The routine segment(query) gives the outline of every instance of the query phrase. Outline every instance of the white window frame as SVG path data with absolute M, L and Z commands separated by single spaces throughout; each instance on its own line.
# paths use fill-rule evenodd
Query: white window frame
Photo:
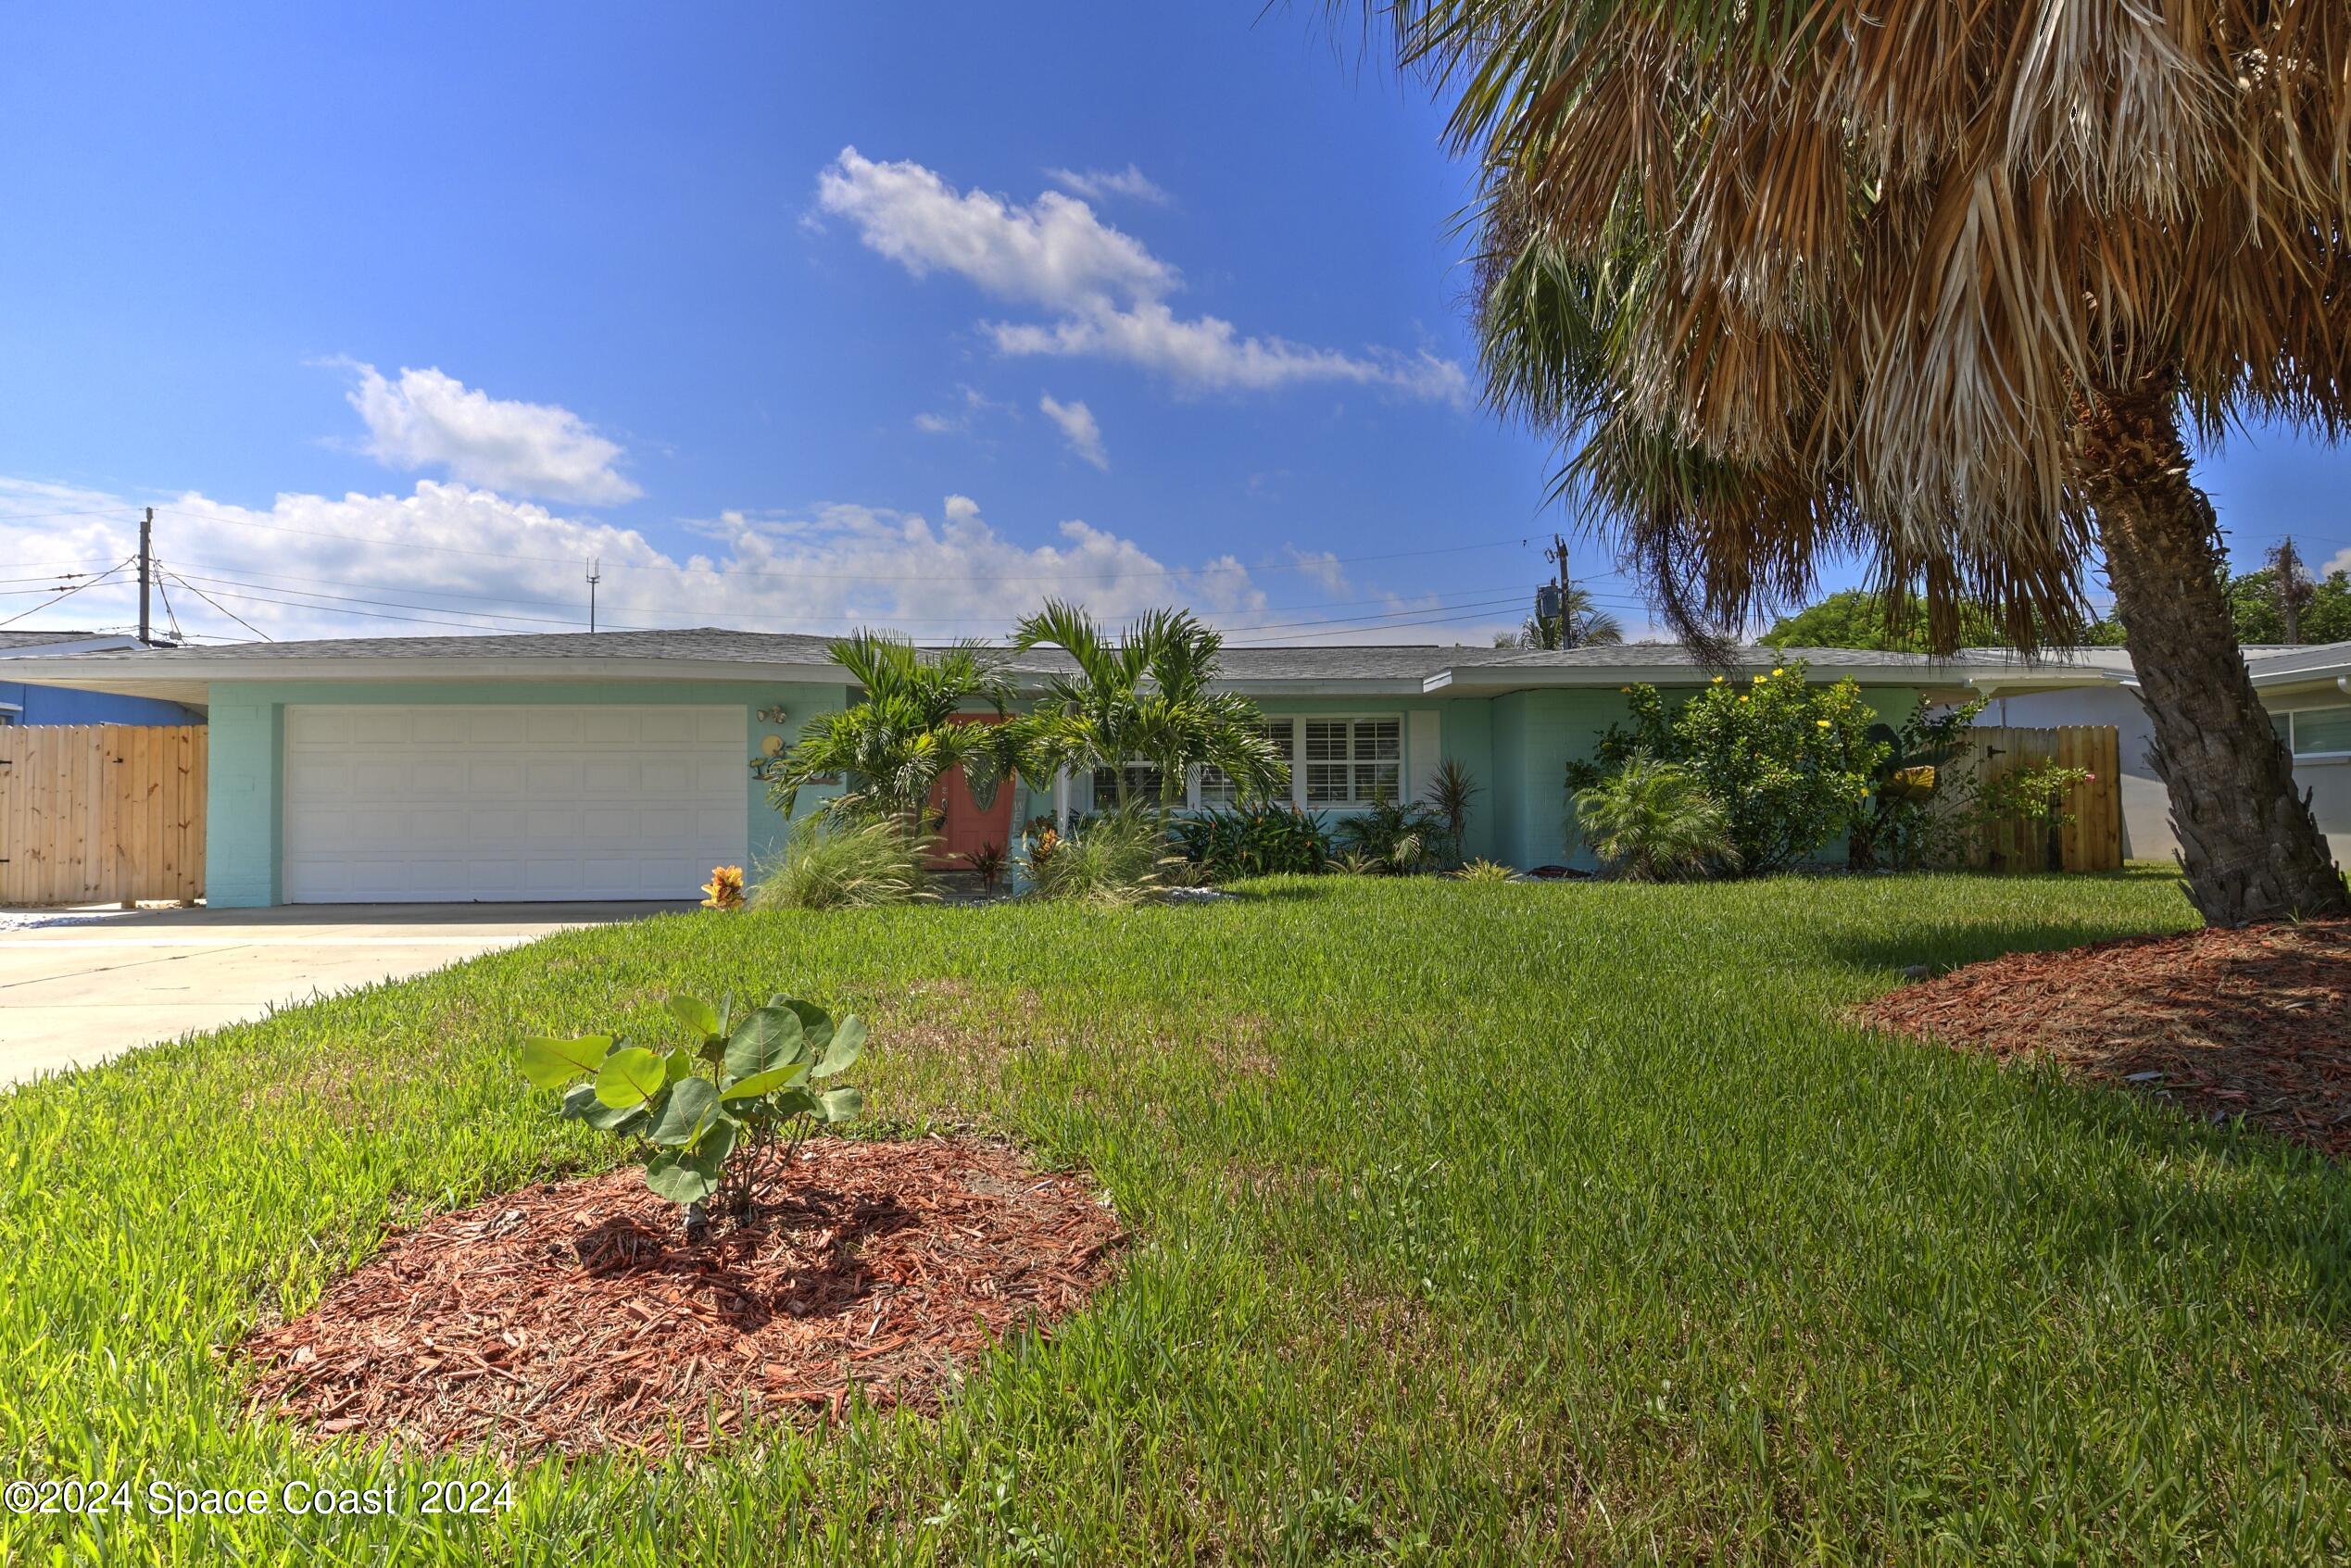
M 1396 787 L 1391 798 L 1401 804 L 1408 802 L 1413 777 L 1411 767 L 1411 727 L 1408 715 L 1397 709 L 1307 713 L 1266 710 L 1262 716 L 1268 724 L 1287 722 L 1291 726 L 1289 761 L 1290 783 L 1286 803 L 1302 810 L 1347 814 L 1369 809 L 1376 797 L 1354 794 L 1355 770 L 1361 765 L 1354 757 L 1354 726 L 1368 722 L 1389 722 L 1397 727 Z M 1350 798 L 1342 802 L 1314 802 L 1307 799 L 1305 778 L 1305 736 L 1309 723 L 1342 722 L 1348 725 Z M 1188 770 L 1183 799 L 1185 809 L 1194 810 L 1232 809 L 1226 804 L 1202 802 L 1200 767 Z M 1092 810 L 1107 809 L 1113 803 L 1093 796 L 1091 770 L 1083 774 Z
M 2294 709 L 2272 710 L 2272 718 L 2285 720 L 2287 743 L 2290 754 L 2294 761 L 2351 759 L 2351 749 L 2338 749 L 2324 751 L 2302 751 L 2298 743 L 2298 714 L 2351 714 L 2351 705 L 2320 701 Z

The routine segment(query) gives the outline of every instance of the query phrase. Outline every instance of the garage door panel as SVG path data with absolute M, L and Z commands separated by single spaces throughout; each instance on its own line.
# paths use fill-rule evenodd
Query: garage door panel
M 346 711 L 326 711 L 296 708 L 288 712 L 286 733 L 289 742 L 298 739 L 306 744 L 324 746 L 348 744 L 355 721 Z
M 328 708 L 297 705 L 286 710 L 284 896 L 293 902 L 695 897 L 711 865 L 743 861 L 748 839 L 747 726 L 741 708 L 627 705 Z

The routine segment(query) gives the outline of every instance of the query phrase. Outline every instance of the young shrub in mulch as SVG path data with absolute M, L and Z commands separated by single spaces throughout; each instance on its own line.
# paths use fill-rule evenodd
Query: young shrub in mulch
M 2005 1058 L 2041 1056 L 2088 1080 L 2130 1086 L 2216 1122 L 2240 1118 L 2340 1159 L 2351 1155 L 2351 923 L 2340 921 L 2206 929 L 2181 935 L 2125 938 L 2065 951 L 2007 955 L 1894 990 L 1855 1010 L 1863 1022 Z
M 835 1418 L 853 1393 L 871 1404 L 934 1407 L 962 1364 L 1008 1334 L 1044 1327 L 1072 1312 L 1108 1278 L 1117 1223 L 1075 1177 L 1033 1172 L 1008 1148 L 967 1141 L 853 1143 L 814 1136 L 862 1111 L 862 1094 L 836 1081 L 861 1058 L 864 1025 L 785 996 L 735 1020 L 733 1003 L 679 997 L 669 1005 L 693 1039 L 663 1051 L 609 1036 L 527 1040 L 520 1065 L 537 1089 L 567 1089 L 559 1113 L 624 1137 L 643 1167 L 514 1193 L 393 1238 L 375 1261 L 328 1289 L 312 1312 L 251 1336 L 251 1408 L 308 1423 L 326 1435 L 356 1431 L 426 1449 L 481 1445 L 511 1450 L 699 1448 L 767 1420 L 814 1411 Z

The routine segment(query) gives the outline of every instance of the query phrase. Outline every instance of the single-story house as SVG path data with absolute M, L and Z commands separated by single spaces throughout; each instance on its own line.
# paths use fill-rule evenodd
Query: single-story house
M 44 678 L 92 690 L 205 708 L 210 726 L 206 884 L 212 904 L 689 897 L 715 863 L 755 864 L 779 848 L 786 830 L 748 765 L 857 696 L 821 636 L 701 630 L 335 640 L 89 652 L 44 661 Z M 1440 760 L 1460 761 L 1478 783 L 1465 851 L 1520 866 L 1590 862 L 1566 825 L 1563 770 L 1626 715 L 1624 685 L 1697 688 L 1707 677 L 1686 649 L 1669 644 L 1553 651 L 1420 646 L 1228 648 L 1225 681 L 1257 703 L 1291 757 L 1295 802 L 1336 818 L 1383 797 L 1422 798 Z M 2024 665 L 1996 649 L 1951 659 L 1854 650 L 1750 647 L 1739 661 L 1756 671 L 1803 659 L 1820 681 L 1852 676 L 1879 714 L 1897 722 L 1923 694 L 1941 700 L 2112 683 L 2110 673 L 2056 663 Z M 989 812 L 949 799 L 949 839 L 1012 838 L 1030 816 L 1090 806 L 1096 781 L 1079 778 L 1034 799 L 1025 787 L 1002 791 Z M 1052 649 L 1011 659 L 1012 673 L 1040 679 L 1063 666 Z M 1213 805 L 1221 792 L 1214 778 L 1188 780 L 1188 799 Z
M 178 725 L 202 721 L 202 713 L 177 702 L 49 684 L 13 676 L 0 680 L 0 725 L 82 725 L 95 724 Z M 78 631 L 0 629 L 0 657 L 11 659 L 140 648 L 142 645 L 132 636 Z
M 1987 681 L 1982 687 L 1994 696 L 1978 722 L 2022 726 L 2112 725 L 2119 734 L 2123 849 L 2127 858 L 2170 859 L 2179 850 L 2166 789 L 2148 759 L 2154 734 L 2127 651 L 2117 646 L 2056 650 L 2026 668 L 2035 684 L 2011 686 Z M 2257 646 L 2244 650 L 2254 688 L 2293 756 L 2296 781 L 2310 793 L 2314 811 L 2339 863 L 2351 867 L 2351 641 L 2312 646 Z M 2043 678 L 2052 671 L 2095 677 L 2052 685 Z M 1979 665 L 1996 655 L 1995 650 L 1965 650 L 1960 661 Z

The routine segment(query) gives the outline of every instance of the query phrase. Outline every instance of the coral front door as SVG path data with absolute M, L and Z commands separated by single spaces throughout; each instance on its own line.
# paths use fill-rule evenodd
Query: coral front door
M 931 794 L 930 808 L 938 825 L 933 866 L 949 870 L 969 870 L 965 857 L 988 845 L 1004 851 L 1010 845 L 1014 783 L 1007 779 L 999 788 L 992 807 L 983 809 L 974 798 L 961 768 L 948 773 Z M 958 716 L 954 721 L 992 723 L 999 721 L 992 715 Z

